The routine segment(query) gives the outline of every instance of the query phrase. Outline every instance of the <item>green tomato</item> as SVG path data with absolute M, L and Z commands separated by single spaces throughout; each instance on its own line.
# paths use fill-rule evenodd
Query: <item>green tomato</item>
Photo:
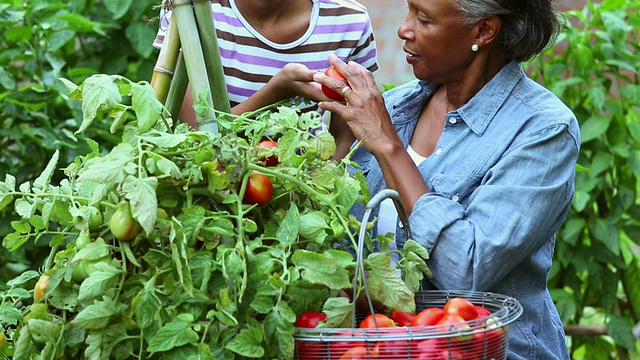
M 112 216 L 109 223 L 110 230 L 114 237 L 121 241 L 128 241 L 136 237 L 136 236 L 141 230 L 139 223 L 132 217 L 129 204 L 126 202 L 122 202 Z
M 92 240 L 90 236 L 86 231 L 82 231 L 77 238 L 75 244 L 76 250 L 80 250 L 84 248 L 87 244 L 88 244 L 93 241 Z
M 90 231 L 96 231 L 103 223 L 103 219 L 102 214 L 99 209 L 95 207 L 91 207 L 91 210 L 89 222 L 89 227 Z
M 72 278 L 75 282 L 80 283 L 89 276 L 97 270 L 96 264 L 101 263 L 110 263 L 112 259 L 110 256 L 106 256 L 99 259 L 93 260 L 83 260 L 77 261 L 73 267 L 72 272 Z

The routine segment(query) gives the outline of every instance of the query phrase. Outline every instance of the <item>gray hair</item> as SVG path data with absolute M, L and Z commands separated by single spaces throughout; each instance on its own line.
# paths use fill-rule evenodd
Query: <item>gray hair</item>
M 499 17 L 502 25 L 498 37 L 498 42 L 502 49 L 505 60 L 527 61 L 553 44 L 562 27 L 561 16 L 552 0 L 453 0 L 465 16 L 467 25 L 471 25 L 487 15 L 495 15 Z

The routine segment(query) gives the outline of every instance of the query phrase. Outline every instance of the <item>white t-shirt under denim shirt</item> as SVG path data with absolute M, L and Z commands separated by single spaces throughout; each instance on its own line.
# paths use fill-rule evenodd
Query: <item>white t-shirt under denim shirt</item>
M 444 129 L 432 154 L 417 167 L 431 190 L 417 200 L 409 217 L 412 239 L 420 243 L 430 254 L 427 264 L 432 274 L 424 284 L 424 289 L 488 291 L 514 297 L 522 304 L 524 312 L 509 328 L 509 359 L 569 359 L 562 322 L 547 286 L 547 279 L 552 262 L 556 233 L 566 218 L 574 193 L 575 169 L 580 149 L 580 129 L 575 115 L 558 97 L 528 77 L 518 62 L 507 63 L 476 95 L 460 108 L 447 114 Z M 406 147 L 411 141 L 419 115 L 425 103 L 437 89 L 438 85 L 416 80 L 396 87 L 384 93 L 385 104 L 397 133 Z M 384 177 L 377 161 L 363 146 L 354 151 L 352 158 L 359 166 L 352 171 L 361 170 L 365 174 L 372 197 L 386 187 Z M 399 248 L 403 246 L 404 230 L 396 227 L 396 241 Z M 361 219 L 365 206 L 353 206 L 352 215 Z

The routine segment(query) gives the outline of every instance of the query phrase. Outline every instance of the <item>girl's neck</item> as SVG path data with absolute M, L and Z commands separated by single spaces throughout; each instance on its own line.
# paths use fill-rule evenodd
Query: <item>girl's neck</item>
M 283 1 L 267 0 L 234 0 L 236 6 L 242 15 L 251 25 L 255 29 L 268 39 L 276 43 L 287 43 L 295 41 L 303 35 L 308 29 L 313 4 L 312 0 L 287 0 Z

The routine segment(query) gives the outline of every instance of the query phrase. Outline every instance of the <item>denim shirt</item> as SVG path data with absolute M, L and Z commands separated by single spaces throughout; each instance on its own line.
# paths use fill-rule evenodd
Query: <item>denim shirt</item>
M 575 169 L 580 147 L 579 125 L 573 113 L 555 95 L 527 77 L 519 63 L 513 62 L 508 64 L 467 103 L 460 108 L 447 114 L 445 125 L 434 152 L 417 167 L 431 190 L 418 199 L 409 218 L 412 237 L 429 251 L 431 257 L 427 262 L 432 274 L 425 285 L 426 289 L 488 291 L 517 298 L 525 311 L 509 328 L 509 359 L 569 359 L 562 323 L 546 285 L 554 251 L 555 234 L 568 214 L 574 192 Z M 396 130 L 406 147 L 410 142 L 423 105 L 437 89 L 437 85 L 415 80 L 385 92 L 384 97 L 386 106 Z M 355 151 L 352 158 L 366 176 L 372 196 L 387 186 L 377 160 L 362 147 Z M 406 234 L 398 225 L 396 235 L 398 248 L 403 245 Z M 352 209 L 357 218 L 362 218 L 362 207 Z

